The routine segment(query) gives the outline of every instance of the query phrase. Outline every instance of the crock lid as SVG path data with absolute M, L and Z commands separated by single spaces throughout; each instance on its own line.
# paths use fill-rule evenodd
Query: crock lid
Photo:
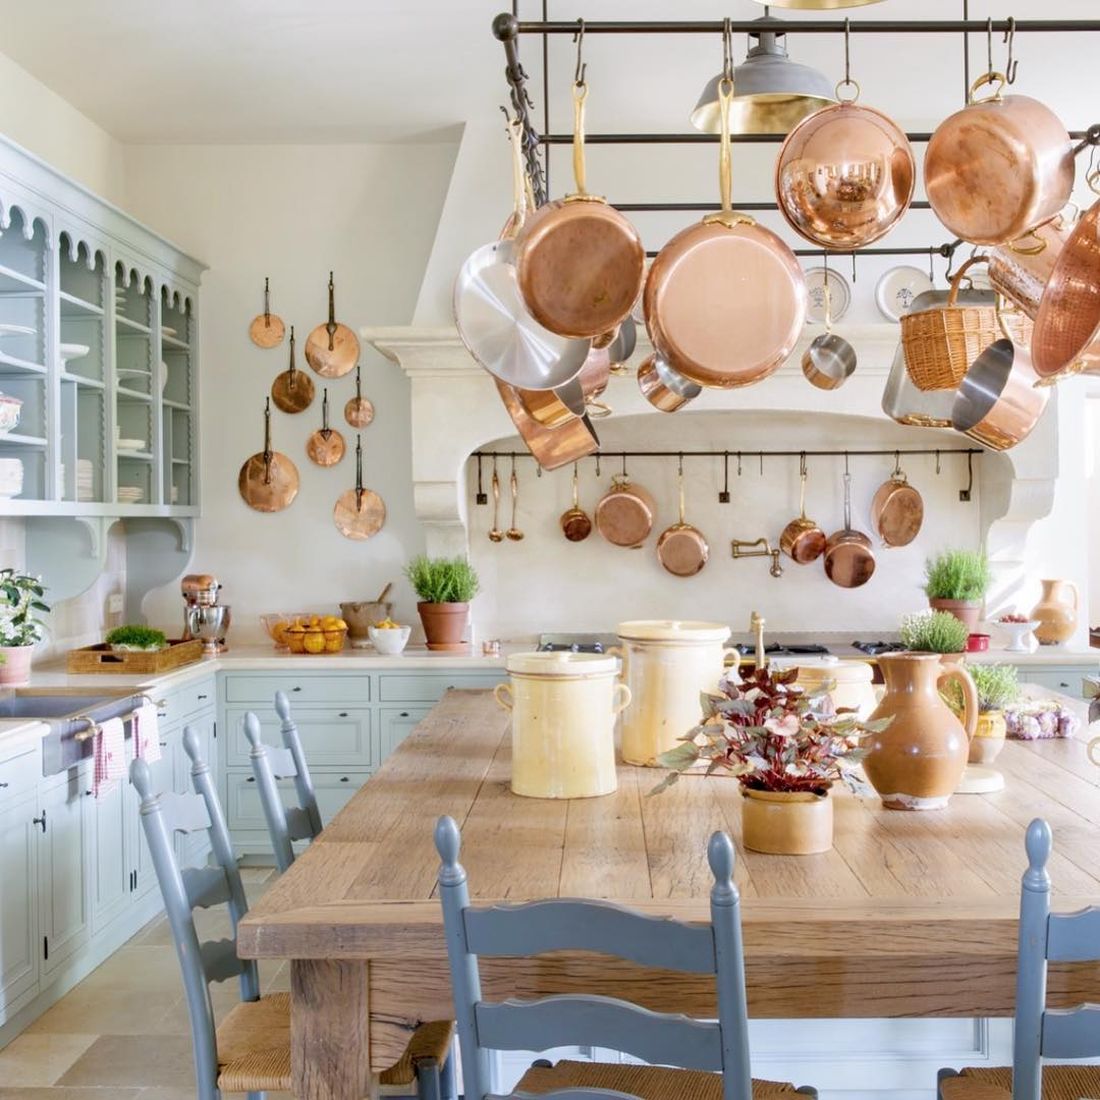
M 851 660 L 840 660 L 835 658 L 831 661 L 824 661 L 819 664 L 798 664 L 798 682 L 821 683 L 830 680 L 840 683 L 871 683 L 873 679 L 871 665 L 866 661 L 857 659 Z
M 638 620 L 620 623 L 616 631 L 621 638 L 633 640 L 687 642 L 725 642 L 731 636 L 730 628 L 724 624 L 704 621 L 684 620 Z
M 509 673 L 570 677 L 597 676 L 617 673 L 619 660 L 612 655 L 563 651 L 550 652 L 525 652 L 512 654 L 506 660 L 505 667 Z

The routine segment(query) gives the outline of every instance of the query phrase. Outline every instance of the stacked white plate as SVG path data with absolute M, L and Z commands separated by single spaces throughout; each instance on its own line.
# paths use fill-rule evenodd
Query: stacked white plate
M 94 500 L 94 468 L 91 460 L 81 458 L 77 460 L 76 469 L 76 492 L 78 501 L 85 502 Z
M 136 486 L 120 486 L 118 490 L 118 501 L 121 503 L 138 503 L 143 501 L 145 496 L 144 488 Z
M 23 462 L 17 458 L 0 458 L 0 499 L 9 499 L 17 496 L 22 492 L 24 476 Z
M 147 443 L 144 439 L 130 438 L 122 438 L 120 437 L 116 439 L 116 447 L 119 452 L 144 452 L 147 447 Z

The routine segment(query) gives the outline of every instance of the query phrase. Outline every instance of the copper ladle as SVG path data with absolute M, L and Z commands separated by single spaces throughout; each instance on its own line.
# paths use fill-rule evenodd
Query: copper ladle
M 494 459 L 491 481 L 491 487 L 493 498 L 493 519 L 492 526 L 488 534 L 490 541 L 497 543 L 503 541 L 504 535 L 499 526 L 500 483 L 495 458 Z
M 511 520 L 511 527 L 504 533 L 509 540 L 518 542 L 524 538 L 524 532 L 516 526 L 516 514 L 518 495 L 518 481 L 515 466 L 515 460 L 513 456 L 510 478 L 510 488 L 512 505 Z

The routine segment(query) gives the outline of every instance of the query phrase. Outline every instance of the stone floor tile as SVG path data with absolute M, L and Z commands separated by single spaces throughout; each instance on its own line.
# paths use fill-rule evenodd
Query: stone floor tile
M 189 1035 L 106 1035 L 99 1037 L 57 1082 L 64 1086 L 127 1088 L 162 1087 L 177 1089 L 193 1088 L 192 1046 Z
M 139 1100 L 141 1090 L 129 1088 L 115 1088 L 107 1089 L 92 1087 L 0 1087 L 0 1100 Z M 189 1096 L 194 1100 L 194 1093 L 192 1089 Z
M 60 1034 L 24 1032 L 0 1052 L 0 1081 L 5 1086 L 48 1086 L 54 1084 L 88 1048 L 99 1036 L 95 1034 Z
M 28 1028 L 26 1033 L 122 1035 L 171 1034 L 177 1030 L 174 1021 L 167 1020 L 167 1013 L 181 1000 L 182 986 L 178 983 L 170 990 L 114 990 L 85 987 L 84 982 L 60 1000 Z

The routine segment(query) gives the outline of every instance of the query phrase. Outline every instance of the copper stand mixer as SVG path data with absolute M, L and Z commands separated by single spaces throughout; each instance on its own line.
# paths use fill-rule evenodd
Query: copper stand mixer
M 204 656 L 214 656 L 227 650 L 225 640 L 231 619 L 231 606 L 218 604 L 218 594 L 222 586 L 214 576 L 206 574 L 190 574 L 181 579 L 181 593 L 185 606 L 183 640 L 200 639 L 204 641 Z

